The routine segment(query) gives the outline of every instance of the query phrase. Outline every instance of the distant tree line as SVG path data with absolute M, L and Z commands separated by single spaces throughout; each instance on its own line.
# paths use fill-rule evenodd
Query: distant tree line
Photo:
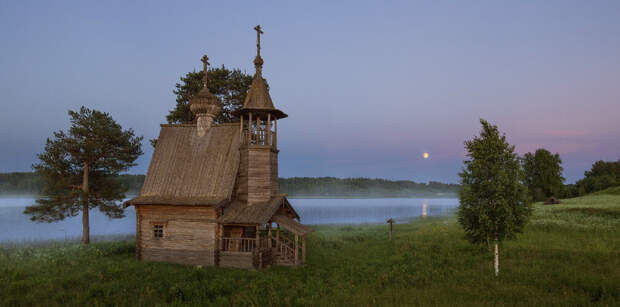
M 574 184 L 569 184 L 563 187 L 563 198 L 567 198 L 576 197 L 603 190 L 613 187 L 620 186 L 620 160 L 614 162 L 612 161 L 607 162 L 602 160 L 594 163 L 589 171 L 585 171 L 583 179 L 579 180 Z
M 14 172 L 10 173 L 0 173 L 0 194 L 39 194 L 43 188 L 43 182 L 40 177 L 33 172 Z
M 44 184 L 41 178 L 35 172 L 13 172 L 11 173 L 0 173 L 0 194 L 24 194 L 39 195 L 43 188 Z M 144 181 L 145 175 L 139 175 L 123 174 L 118 176 L 116 180 L 120 182 L 122 186 L 128 188 L 128 195 L 138 194 Z
M 394 181 L 383 179 L 360 178 L 310 177 L 279 178 L 281 192 L 293 196 L 343 196 L 368 197 L 372 196 L 383 197 L 399 197 L 449 195 L 457 195 L 460 185 L 431 181 L 427 183 L 419 183 L 407 180 Z M 539 159 L 552 165 L 532 167 L 537 164 L 533 161 L 536 154 L 527 154 L 522 160 L 523 167 L 526 174 L 526 182 L 531 199 L 535 201 L 541 201 L 547 197 L 568 198 L 576 197 L 603 190 L 612 187 L 620 186 L 620 160 L 613 162 L 599 161 L 594 163 L 591 169 L 585 172 L 584 177 L 574 184 L 563 184 L 559 156 L 547 153 L 538 154 L 543 155 L 544 159 Z M 0 194 L 39 194 L 43 186 L 41 179 L 32 172 L 15 172 L 13 173 L 0 173 Z M 122 174 L 117 178 L 128 190 L 128 195 L 138 195 L 146 175 L 136 175 Z
M 391 197 L 427 196 L 444 195 L 455 196 L 460 186 L 456 184 L 448 184 L 432 181 L 428 183 L 418 183 L 406 180 L 394 181 L 382 179 L 358 178 L 347 178 L 343 179 L 332 177 L 321 177 L 317 178 L 303 177 L 295 177 L 291 178 L 279 178 L 280 192 L 293 196 L 345 196 L 368 197 L 372 196 Z M 39 194 L 44 186 L 42 180 L 34 172 L 16 172 L 14 173 L 0 173 L 0 194 Z M 124 174 L 118 176 L 117 180 L 129 189 L 127 195 L 138 194 L 145 179 L 145 175 L 134 175 Z
M 539 149 L 534 153 L 527 153 L 520 159 L 522 167 L 524 171 L 524 182 L 528 189 L 530 200 L 535 201 L 543 201 L 551 197 L 560 198 L 570 198 L 577 197 L 614 187 L 620 186 L 620 160 L 614 162 L 598 161 L 593 164 L 591 169 L 584 172 L 584 177 L 573 184 L 564 184 L 565 179 L 561 176 L 563 170 L 559 154 L 553 154 L 545 149 Z
M 417 183 L 413 181 L 405 180 L 394 181 L 383 179 L 359 178 L 351 178 L 319 177 L 315 178 L 307 177 L 295 177 L 291 178 L 279 178 L 280 192 L 293 196 L 344 196 L 367 197 L 400 197 L 449 195 L 454 196 L 458 193 L 459 185 L 455 184 L 448 184 L 432 181 L 428 183 Z

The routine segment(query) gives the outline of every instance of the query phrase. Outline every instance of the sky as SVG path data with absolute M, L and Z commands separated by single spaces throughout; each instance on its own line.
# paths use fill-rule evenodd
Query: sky
M 463 142 L 479 133 L 481 117 L 497 125 L 520 155 L 543 147 L 561 156 L 567 183 L 579 180 L 595 160 L 620 160 L 620 1 L 251 1 L 1 1 L 0 14 L 0 172 L 30 171 L 51 132 L 69 128 L 67 111 L 78 109 L 82 105 L 109 113 L 122 125 L 145 137 L 144 153 L 130 173 L 146 173 L 153 150 L 146 140 L 156 137 L 168 111 L 175 106 L 174 85 L 184 73 L 201 69 L 200 57 L 208 53 L 212 65 L 238 68 L 252 75 L 256 34 L 253 27 L 259 23 L 263 29 L 261 54 L 265 62 L 263 70 L 275 105 L 290 116 L 279 122 L 280 177 L 307 176 L 363 177 L 427 181 L 458 182 L 465 155 Z

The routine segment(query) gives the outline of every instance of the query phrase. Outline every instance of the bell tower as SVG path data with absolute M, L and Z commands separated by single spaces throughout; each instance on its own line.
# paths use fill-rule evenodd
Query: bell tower
M 278 175 L 277 121 L 287 117 L 285 113 L 275 108 L 271 99 L 266 82 L 262 75 L 262 67 L 264 62 L 260 55 L 260 37 L 263 32 L 259 24 L 254 29 L 257 33 L 257 54 L 254 61 L 256 71 L 242 108 L 237 113 L 240 119 L 240 164 L 237 179 L 236 199 L 246 201 L 249 205 L 268 201 L 273 197 L 279 194 Z

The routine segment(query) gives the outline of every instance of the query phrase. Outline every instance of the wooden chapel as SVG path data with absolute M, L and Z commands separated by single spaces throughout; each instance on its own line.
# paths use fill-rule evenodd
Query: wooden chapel
M 209 59 L 203 56 L 204 72 L 202 89 L 190 101 L 190 108 L 197 118 L 194 124 L 163 124 L 140 195 L 126 202 L 126 206 L 134 205 L 136 213 L 136 251 L 138 260 L 171 262 L 186 264 L 246 268 L 260 268 L 272 265 L 302 265 L 306 259 L 306 235 L 313 230 L 299 223 L 300 217 L 284 194 L 279 193 L 278 172 L 277 121 L 288 117 L 285 113 L 275 108 L 262 75 L 263 60 L 260 55 L 260 42 L 261 28 L 257 25 L 257 54 L 254 60 L 256 71 L 243 106 L 236 115 L 241 119 L 235 123 L 215 124 L 214 120 L 221 110 L 222 102 L 208 90 L 206 74 Z

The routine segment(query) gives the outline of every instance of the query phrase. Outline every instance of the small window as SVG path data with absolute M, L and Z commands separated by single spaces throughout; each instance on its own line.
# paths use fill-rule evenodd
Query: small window
M 157 238 L 163 238 L 163 231 L 164 227 L 163 224 L 155 224 L 154 226 L 153 224 L 154 237 Z

